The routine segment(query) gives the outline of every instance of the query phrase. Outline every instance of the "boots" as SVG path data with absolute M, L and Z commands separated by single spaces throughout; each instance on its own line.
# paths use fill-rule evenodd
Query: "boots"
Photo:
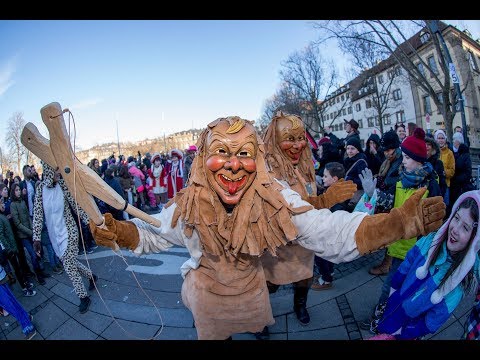
M 88 309 L 91 302 L 90 298 L 89 296 L 85 296 L 87 297 L 80 298 L 79 312 L 82 314 L 86 312 L 87 312 Z
M 303 287 L 295 285 L 294 292 L 294 311 L 299 322 L 303 325 L 308 325 L 310 321 L 310 317 L 308 312 L 306 308 L 307 296 L 309 287 Z
M 41 270 L 37 269 L 36 268 L 35 272 L 37 280 L 40 285 L 45 285 L 46 283 L 44 274 Z
M 392 256 L 388 255 L 386 252 L 383 260 L 380 264 L 376 266 L 371 268 L 369 271 L 370 274 L 375 275 L 384 275 L 388 274 L 389 271 L 392 264 Z
M 254 334 L 256 339 L 259 340 L 269 340 L 270 336 L 269 329 L 266 325 L 263 330 L 261 332 L 257 332 Z
M 95 283 L 97 282 L 98 278 L 95 274 L 92 274 L 92 278 L 89 279 L 89 286 L 88 290 L 91 291 L 95 289 Z

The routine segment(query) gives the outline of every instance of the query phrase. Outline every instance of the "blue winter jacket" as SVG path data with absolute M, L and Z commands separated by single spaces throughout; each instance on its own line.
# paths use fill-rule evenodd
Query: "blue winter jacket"
M 415 245 L 408 252 L 404 260 L 391 280 L 391 291 L 395 290 L 388 299 L 384 314 L 378 325 L 378 332 L 392 334 L 402 327 L 401 335 L 396 335 L 396 339 L 414 339 L 430 333 L 435 333 L 448 319 L 451 314 L 458 305 L 464 295 L 464 290 L 460 284 L 446 295 L 440 303 L 434 305 L 430 299 L 432 293 L 436 290 L 451 264 L 452 260 L 446 250 L 446 241 L 442 245 L 442 250 L 435 263 L 429 266 L 429 272 L 425 278 L 420 280 L 416 276 L 416 270 L 425 263 L 428 252 L 436 233 L 434 232 L 419 239 Z

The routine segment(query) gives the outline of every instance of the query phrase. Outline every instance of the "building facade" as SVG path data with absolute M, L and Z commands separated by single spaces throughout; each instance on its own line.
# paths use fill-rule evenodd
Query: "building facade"
M 411 80 L 407 72 L 403 69 L 390 56 L 390 58 L 363 72 L 347 84 L 326 97 L 322 107 L 325 125 L 329 125 L 336 136 L 342 138 L 346 136 L 344 120 L 355 119 L 358 123 L 362 146 L 372 133 L 382 134 L 398 123 L 413 123 L 428 131 L 445 128 L 442 114 L 430 97 L 421 87 Z M 480 150 L 480 119 L 479 114 L 480 92 L 480 39 L 473 40 L 468 32 L 463 32 L 453 27 L 444 24 L 442 33 L 459 77 L 464 100 L 464 108 L 468 134 L 471 148 Z M 412 41 L 417 52 L 430 69 L 434 69 L 435 74 L 425 70 L 424 75 L 429 81 L 430 85 L 440 93 L 438 81 L 442 81 L 442 72 L 438 71 L 440 63 L 432 41 L 429 41 L 428 32 L 420 32 L 407 41 Z M 461 112 L 457 111 L 453 121 L 453 127 L 462 125 Z M 422 64 L 417 58 L 413 63 L 422 71 Z

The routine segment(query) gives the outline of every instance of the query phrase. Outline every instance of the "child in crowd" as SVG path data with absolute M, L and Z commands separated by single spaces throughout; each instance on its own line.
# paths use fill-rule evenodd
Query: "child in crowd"
M 314 262 L 319 271 L 319 276 L 314 279 L 311 289 L 318 291 L 332 288 L 334 265 L 333 263 L 315 255 Z M 323 173 L 323 182 L 324 188 L 321 193 L 324 193 L 328 188 L 328 187 L 337 182 L 345 177 L 345 168 L 341 163 L 335 162 L 326 163 Z M 348 200 L 334 205 L 329 209 L 333 212 L 339 210 L 348 210 Z
M 382 338 L 401 339 L 419 339 L 426 335 L 435 333 L 448 319 L 466 293 L 470 291 L 475 283 L 475 274 L 478 275 L 480 240 L 480 235 L 478 231 L 480 196 L 479 191 L 470 191 L 460 196 L 454 206 L 452 213 L 448 219 L 437 232 L 433 232 L 421 238 L 408 252 L 405 258 L 391 279 L 390 293 L 382 316 L 378 321 L 377 330 Z
M 389 212 L 393 208 L 399 207 L 416 192 L 419 188 L 424 187 L 428 188 L 423 197 L 432 197 L 441 195 L 440 187 L 436 179 L 436 175 L 431 164 L 427 160 L 427 149 L 425 140 L 425 133 L 423 129 L 417 128 L 412 136 L 408 136 L 400 145 L 403 157 L 399 180 L 393 189 L 385 192 L 381 191 L 371 184 L 373 180 L 370 175 L 366 178 L 362 176 L 362 181 L 365 192 L 369 197 L 373 197 L 373 192 L 377 191 L 377 200 L 375 213 Z M 392 263 L 386 279 L 382 287 L 381 294 L 370 319 L 362 323 L 361 327 L 365 329 L 370 328 L 371 332 L 376 332 L 376 325 L 385 308 L 385 303 L 388 297 L 390 289 L 392 277 L 404 259 L 408 251 L 416 244 L 417 237 L 406 239 L 402 239 L 388 246 L 387 254 L 392 256 Z

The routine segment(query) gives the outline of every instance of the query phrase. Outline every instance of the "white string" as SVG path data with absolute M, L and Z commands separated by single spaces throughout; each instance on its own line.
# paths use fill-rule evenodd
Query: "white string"
M 81 241 L 88 269 L 91 271 L 91 267 L 87 255 L 84 237 L 82 229 L 80 216 L 77 199 L 76 186 L 76 182 L 77 166 L 76 162 L 77 158 L 74 151 L 76 142 L 76 127 L 74 117 L 70 110 L 67 107 L 62 113 L 69 112 L 68 129 L 68 136 L 70 141 L 71 137 L 70 126 L 70 121 L 72 121 L 74 130 L 73 144 L 73 148 L 70 149 L 73 156 L 72 160 L 74 165 L 73 174 L 74 197 L 77 217 L 79 226 Z M 96 291 L 111 317 L 120 328 L 128 335 L 139 340 L 154 340 L 161 334 L 165 325 L 159 310 L 154 301 L 150 298 L 141 285 L 134 271 L 131 272 L 137 284 L 147 298 L 153 305 L 159 317 L 161 324 L 160 328 L 156 335 L 152 338 L 141 338 L 127 331 L 117 320 L 112 313 L 101 295 L 96 283 L 92 278 Z M 126 266 L 130 266 L 120 250 L 118 252 L 111 250 L 122 259 Z M 71 142 L 68 143 L 72 146 Z

